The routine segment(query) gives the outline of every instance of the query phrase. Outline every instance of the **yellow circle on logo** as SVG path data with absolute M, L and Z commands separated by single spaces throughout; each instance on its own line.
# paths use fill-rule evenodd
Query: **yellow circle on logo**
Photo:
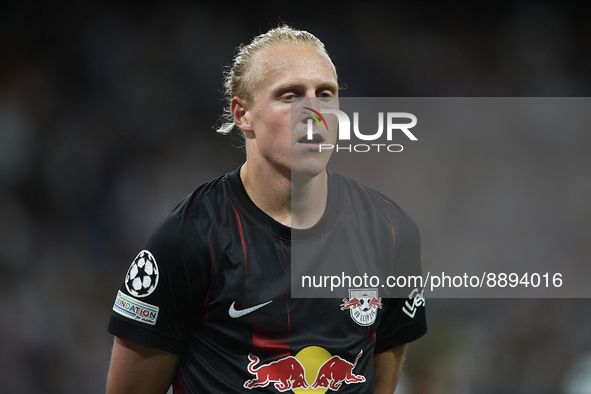
M 320 367 L 333 356 L 324 348 L 316 346 L 310 346 L 303 349 L 295 355 L 295 358 L 304 366 L 306 381 L 310 387 L 306 389 L 302 388 L 291 390 L 295 393 L 298 394 L 318 393 L 323 394 L 329 389 L 320 387 L 321 388 L 312 389 L 311 387 L 315 381 Z

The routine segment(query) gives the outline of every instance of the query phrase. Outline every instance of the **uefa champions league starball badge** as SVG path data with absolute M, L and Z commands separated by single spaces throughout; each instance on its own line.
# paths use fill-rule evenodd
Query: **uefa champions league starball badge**
M 142 250 L 133 261 L 127 273 L 125 280 L 125 284 L 126 288 L 131 295 L 138 297 L 145 297 L 151 294 L 157 286 L 159 278 L 159 271 L 154 256 L 147 250 Z

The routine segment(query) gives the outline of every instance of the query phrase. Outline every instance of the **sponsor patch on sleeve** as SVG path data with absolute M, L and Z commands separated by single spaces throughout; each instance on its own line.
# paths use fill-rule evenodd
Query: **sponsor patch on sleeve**
M 138 300 L 119 291 L 113 307 L 113 310 L 117 313 L 133 320 L 152 325 L 155 326 L 159 311 L 158 307 Z

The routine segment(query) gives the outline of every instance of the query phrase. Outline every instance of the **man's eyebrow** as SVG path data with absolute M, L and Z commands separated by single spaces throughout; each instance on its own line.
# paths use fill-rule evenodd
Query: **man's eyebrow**
M 339 89 L 339 87 L 337 83 L 335 82 L 326 82 L 328 83 L 324 83 L 320 84 L 319 88 L 326 89 L 330 89 L 336 91 L 340 90 Z
M 290 90 L 295 89 L 302 88 L 304 84 L 295 82 L 296 83 L 288 83 L 280 85 L 277 86 L 275 90 L 280 91 Z M 339 88 L 338 84 L 335 82 L 323 82 L 325 83 L 321 83 L 317 86 L 317 90 L 325 89 L 329 89 L 335 91 L 333 92 L 338 92 Z

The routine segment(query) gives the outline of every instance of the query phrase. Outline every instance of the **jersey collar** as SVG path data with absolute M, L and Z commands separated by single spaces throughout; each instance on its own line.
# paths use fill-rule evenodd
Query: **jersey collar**
M 327 170 L 328 174 L 328 196 L 326 209 L 322 217 L 313 227 L 306 229 L 293 229 L 278 222 L 265 213 L 254 204 L 248 195 L 243 185 L 239 174 L 241 169 L 240 168 L 228 174 L 228 179 L 230 183 L 232 191 L 236 198 L 237 202 L 245 213 L 246 213 L 268 231 L 280 238 L 297 242 L 304 242 L 319 237 L 329 229 L 334 223 L 337 217 L 339 210 L 341 198 L 340 178 L 337 174 Z

